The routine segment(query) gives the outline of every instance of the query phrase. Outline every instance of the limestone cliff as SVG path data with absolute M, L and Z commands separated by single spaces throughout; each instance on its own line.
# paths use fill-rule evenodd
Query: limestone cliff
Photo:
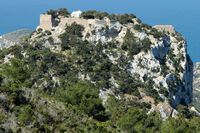
M 50 30 L 50 34 L 39 38 L 43 41 L 45 46 L 50 48 L 52 51 L 57 52 L 61 51 L 61 45 L 62 41 L 58 37 L 65 32 L 65 25 L 71 25 L 75 23 L 84 27 L 83 35 L 81 40 L 86 40 L 90 42 L 94 45 L 97 45 L 100 41 L 103 45 L 103 47 L 109 47 L 114 41 L 114 48 L 109 49 L 105 48 L 101 51 L 105 53 L 112 63 L 119 66 L 121 60 L 123 64 L 120 69 L 128 73 L 130 73 L 132 78 L 136 78 L 142 82 L 150 84 L 154 90 L 158 93 L 159 97 L 170 104 L 173 108 L 180 103 L 186 105 L 191 103 L 192 95 L 193 66 L 193 64 L 187 52 L 187 43 L 179 33 L 175 31 L 173 26 L 160 25 L 152 27 L 141 23 L 139 19 L 135 17 L 131 18 L 129 23 L 122 24 L 117 20 L 113 20 L 106 16 L 104 18 L 98 19 L 97 18 L 89 19 L 82 17 L 77 17 L 69 16 L 67 17 L 59 16 L 55 18 L 59 23 Z M 36 39 L 38 41 L 38 37 L 45 33 L 45 29 L 44 25 L 40 25 L 37 29 L 43 28 L 43 32 L 37 32 L 32 36 L 31 41 Z M 111 81 L 113 82 L 114 88 L 117 88 L 119 85 L 115 78 L 111 77 Z M 135 46 L 123 46 L 127 43 L 135 43 Z M 83 73 L 84 77 L 87 75 L 89 77 L 86 79 L 90 79 L 89 73 Z M 127 36 L 130 36 L 129 40 L 125 40 Z M 52 38 L 53 42 L 49 42 L 49 38 Z M 156 111 L 156 107 L 151 109 Z M 126 47 L 127 51 L 122 48 Z M 54 20 L 49 20 L 53 23 Z M 157 109 L 162 112 L 161 109 Z M 169 116 L 172 113 L 168 113 Z M 171 107 L 171 111 L 173 110 Z M 134 52 L 131 54 L 129 53 Z
M 194 74 L 193 89 L 193 102 L 195 107 L 200 111 L 200 63 L 195 63 L 194 66 Z

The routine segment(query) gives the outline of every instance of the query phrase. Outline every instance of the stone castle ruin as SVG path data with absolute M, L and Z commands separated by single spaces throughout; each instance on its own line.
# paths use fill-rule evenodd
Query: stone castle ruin
M 40 17 L 40 28 L 44 29 L 45 30 L 51 30 L 53 26 L 53 20 L 51 15 L 45 14 L 41 14 Z
M 102 42 L 108 42 L 112 40 L 111 36 L 112 37 L 116 37 L 115 39 L 120 42 L 124 41 L 123 40 L 124 35 L 125 36 L 127 28 L 125 27 L 117 21 L 111 20 L 107 17 L 104 18 L 100 20 L 101 19 L 85 19 L 81 17 L 81 13 L 82 13 L 79 9 L 79 11 L 72 12 L 71 15 L 66 17 L 61 15 L 54 19 L 51 15 L 47 14 L 42 14 L 40 17 L 40 26 L 37 28 L 40 28 L 44 31 L 49 30 L 47 31 L 51 31 L 52 36 L 54 40 L 54 43 L 60 43 L 59 35 L 65 32 L 65 29 L 66 25 L 70 25 L 74 23 L 84 26 L 83 39 L 89 40 L 87 41 L 97 42 L 101 41 Z M 93 34 L 94 32 L 99 33 L 97 34 Z
M 105 17 L 103 20 L 93 19 L 84 19 L 80 17 L 82 13 L 79 9 L 78 11 L 76 11 L 72 12 L 70 17 L 65 17 L 59 16 L 59 22 L 58 26 L 64 28 L 66 24 L 71 25 L 72 23 L 76 23 L 85 27 L 86 31 L 88 31 L 86 30 L 92 27 L 90 26 L 101 25 L 107 25 L 109 26 L 114 24 L 117 22 L 112 22 L 110 19 Z M 52 16 L 48 14 L 41 14 L 40 17 L 40 26 L 38 26 L 44 30 L 48 30 L 51 31 L 56 25 L 54 23 L 55 20 L 53 20 Z M 172 25 L 155 25 L 153 27 L 160 31 L 165 31 L 171 33 L 177 33 Z
M 65 17 L 59 16 L 59 22 L 58 26 L 61 27 L 65 27 L 66 24 L 70 25 L 75 22 L 76 23 L 80 25 L 83 25 L 86 29 L 90 27 L 90 26 L 95 24 L 100 25 L 107 25 L 105 24 L 109 25 L 110 23 L 109 19 L 105 18 L 104 20 L 92 19 L 87 19 L 89 20 L 81 18 L 80 17 L 80 16 L 82 12 L 80 10 L 78 11 L 72 12 L 70 17 Z M 51 15 L 47 14 L 41 14 L 40 17 L 40 26 L 38 26 L 44 30 L 49 30 L 49 31 L 53 29 L 55 25 L 54 22 L 54 21 Z
M 175 28 L 171 25 L 156 25 L 153 27 L 160 31 L 165 31 L 171 33 L 176 33 Z

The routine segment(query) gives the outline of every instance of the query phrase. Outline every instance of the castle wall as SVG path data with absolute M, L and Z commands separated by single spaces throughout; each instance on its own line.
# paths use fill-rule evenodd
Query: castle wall
M 86 28 L 89 28 L 91 22 L 88 20 L 80 18 L 61 18 L 60 25 L 65 26 L 66 24 L 70 25 L 75 22 L 76 23 L 80 25 L 82 25 Z
M 75 23 L 83 26 L 87 29 L 88 27 L 89 29 L 91 25 L 103 25 L 107 24 L 106 21 L 102 20 L 90 19 L 89 20 L 81 18 L 76 18 L 73 17 L 69 18 L 61 18 L 60 24 L 62 27 L 66 25 L 66 24 L 70 25 L 75 22 Z
M 158 30 L 163 31 L 165 31 L 171 33 L 175 33 L 175 30 L 173 26 L 171 25 L 154 25 L 156 26 L 152 26 Z
M 52 16 L 50 15 L 45 14 L 41 14 L 40 17 L 40 28 L 44 29 L 45 30 L 51 30 L 52 28 Z

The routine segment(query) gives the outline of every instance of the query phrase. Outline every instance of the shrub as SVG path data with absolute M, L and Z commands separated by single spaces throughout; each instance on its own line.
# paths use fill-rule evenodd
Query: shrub
M 31 106 L 30 105 L 26 105 L 28 106 L 20 107 L 20 111 L 19 114 L 18 119 L 21 125 L 26 125 L 30 124 L 33 120 L 33 113 L 34 113 Z
M 132 57 L 132 56 L 137 54 L 141 52 L 142 51 L 146 52 L 150 50 L 151 46 L 150 48 L 151 44 L 151 41 L 147 38 L 144 39 L 139 42 L 136 39 L 133 33 L 129 30 L 127 30 L 127 32 L 124 38 L 124 41 L 121 48 L 126 51 L 128 51 L 129 56 Z
M 141 41 L 142 45 L 141 43 L 141 49 L 146 52 L 150 50 L 151 48 L 151 44 L 152 44 L 150 40 L 147 38 L 146 38 Z
M 134 23 L 133 22 L 133 20 L 131 19 L 136 18 L 136 16 L 132 14 L 127 14 L 119 15 L 113 14 L 109 14 L 105 12 L 101 12 L 94 10 L 88 10 L 90 11 L 86 11 L 81 14 L 81 18 L 82 17 L 86 19 L 100 19 L 100 20 L 104 18 L 104 17 L 108 17 L 110 19 L 114 21 L 118 21 L 122 24 Z
M 51 35 L 52 34 L 49 30 L 45 30 L 46 35 Z
M 161 129 L 160 132 L 163 133 L 176 133 L 187 132 L 191 132 L 189 129 L 185 119 L 181 117 L 177 117 L 179 118 L 169 118 L 167 121 L 163 122 L 160 129 Z
M 185 118 L 192 118 L 192 114 L 189 110 L 187 106 L 182 105 L 178 105 L 177 108 L 177 110 L 180 114 L 181 115 Z
M 122 24 L 124 24 L 133 23 L 133 19 L 137 17 L 133 14 L 126 14 L 120 15 L 112 14 L 110 15 L 109 16 L 109 17 L 111 20 L 118 21 Z
M 1 112 L 0 117 L 0 124 L 2 124 L 6 118 L 6 115 L 5 114 Z
M 159 94 L 156 89 L 155 90 L 153 86 L 154 82 L 152 79 L 149 79 L 144 85 L 146 95 L 150 96 L 154 98 L 156 102 L 162 101 L 161 96 L 160 98 Z
M 81 81 L 67 88 L 65 93 L 64 94 L 60 94 L 61 96 L 61 100 L 66 102 L 72 105 L 76 106 L 90 116 L 93 116 L 93 118 L 98 120 L 101 121 L 105 121 L 107 118 L 107 116 L 105 112 L 105 108 L 103 107 L 101 102 L 102 102 L 99 98 L 98 89 L 93 85 L 90 83 Z
M 82 37 L 82 32 L 84 29 L 85 28 L 81 25 L 74 23 L 72 23 L 69 27 L 67 24 L 65 31 L 67 34 L 72 35 L 79 37 Z
M 159 133 L 160 131 L 160 127 L 162 123 L 162 119 L 161 121 L 159 114 L 155 112 L 152 113 L 146 116 L 148 117 L 145 119 L 143 128 L 145 129 L 145 132 L 150 133 Z
M 167 97 L 169 96 L 169 92 L 168 92 L 167 88 L 166 88 L 162 86 L 161 86 L 159 90 L 159 93 L 162 94 Z
M 81 18 L 82 17 L 85 19 L 96 19 L 94 18 L 99 19 L 103 19 L 103 18 L 108 16 L 109 14 L 105 12 L 101 12 L 94 10 L 88 10 L 90 11 L 86 11 L 81 14 Z
M 125 37 L 123 39 L 124 41 L 122 45 L 122 49 L 126 51 L 128 50 L 132 50 L 134 47 L 135 49 L 134 45 L 137 45 L 136 38 L 135 38 L 133 33 L 129 30 L 127 30 Z
M 183 41 L 184 41 L 184 39 L 182 35 L 180 34 L 182 33 L 177 33 L 175 37 L 178 42 Z
M 142 31 L 142 29 L 141 25 L 137 24 L 134 26 L 134 29 L 140 32 Z
M 59 8 L 58 10 L 54 10 L 50 9 L 51 10 L 47 11 L 47 14 L 52 15 L 53 20 L 54 19 L 58 17 L 60 15 L 61 16 L 65 16 L 66 17 L 70 15 L 70 14 L 66 8 Z
M 196 132 L 200 131 L 200 125 L 199 127 L 200 123 L 200 118 L 195 116 L 194 118 L 193 116 L 193 118 L 189 120 L 189 129 L 194 132 Z
M 139 81 L 135 81 L 129 77 L 125 79 L 121 79 L 123 80 L 122 83 L 121 83 L 119 88 L 120 92 L 125 93 L 131 94 L 135 96 L 140 97 L 140 94 L 138 90 L 139 87 L 142 87 L 142 83 Z
M 58 37 L 60 38 L 62 42 L 61 47 L 62 50 L 66 50 L 71 48 L 69 47 L 76 45 L 82 36 L 82 32 L 84 29 L 84 27 L 75 23 L 71 24 L 69 27 L 67 24 L 65 31 L 66 32 L 62 34 Z
M 29 79 L 31 75 L 31 71 L 27 64 L 22 60 L 17 59 L 15 58 L 16 59 L 11 59 L 10 64 L 7 64 L 3 65 L 3 71 L 1 70 L 2 73 L 4 78 L 8 79 L 9 82 L 7 83 L 10 83 L 10 87 L 13 88 L 13 87 L 15 88 L 14 86 L 18 87 L 23 84 L 25 83 L 25 81 Z
M 129 109 L 127 113 L 120 119 L 118 120 L 117 124 L 119 127 L 119 128 L 128 133 L 139 132 L 143 131 L 141 130 L 146 130 L 144 129 L 143 128 L 143 120 L 147 117 L 145 113 L 141 110 L 140 109 L 136 109 L 132 108 L 133 109 Z
M 164 36 L 164 34 L 156 29 L 155 28 L 151 28 L 153 29 L 150 31 L 150 35 L 151 33 L 154 37 L 159 39 L 160 38 Z
M 44 30 L 42 28 L 38 28 L 37 31 L 39 33 L 40 33 Z

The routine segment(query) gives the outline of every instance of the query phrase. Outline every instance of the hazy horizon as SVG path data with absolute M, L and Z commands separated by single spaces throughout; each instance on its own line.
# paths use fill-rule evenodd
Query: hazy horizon
M 188 42 L 188 50 L 189 54 L 194 62 L 200 62 L 200 38 L 199 40 L 200 27 L 197 25 L 200 24 L 200 15 L 197 14 L 200 12 L 200 2 L 195 0 L 187 1 L 178 0 L 174 1 L 170 0 L 166 1 L 155 0 L 153 1 L 139 0 L 131 1 L 127 0 L 119 1 L 109 0 L 111 1 L 101 0 L 102 1 L 94 0 L 73 0 L 75 1 L 58 0 L 53 2 L 49 0 L 28 0 L 30 1 L 24 0 L 15 1 L 7 0 L 2 0 L 0 8 L 0 17 L 3 18 L 0 22 L 0 35 L 9 32 L 19 29 L 24 28 L 35 29 L 39 23 L 39 14 L 43 13 L 50 9 L 66 8 L 70 11 L 79 10 L 77 9 L 84 10 L 88 10 L 93 9 L 101 11 L 105 11 L 111 13 L 133 13 L 145 23 L 150 25 L 163 24 L 170 24 L 174 26 L 178 32 L 182 33 Z

